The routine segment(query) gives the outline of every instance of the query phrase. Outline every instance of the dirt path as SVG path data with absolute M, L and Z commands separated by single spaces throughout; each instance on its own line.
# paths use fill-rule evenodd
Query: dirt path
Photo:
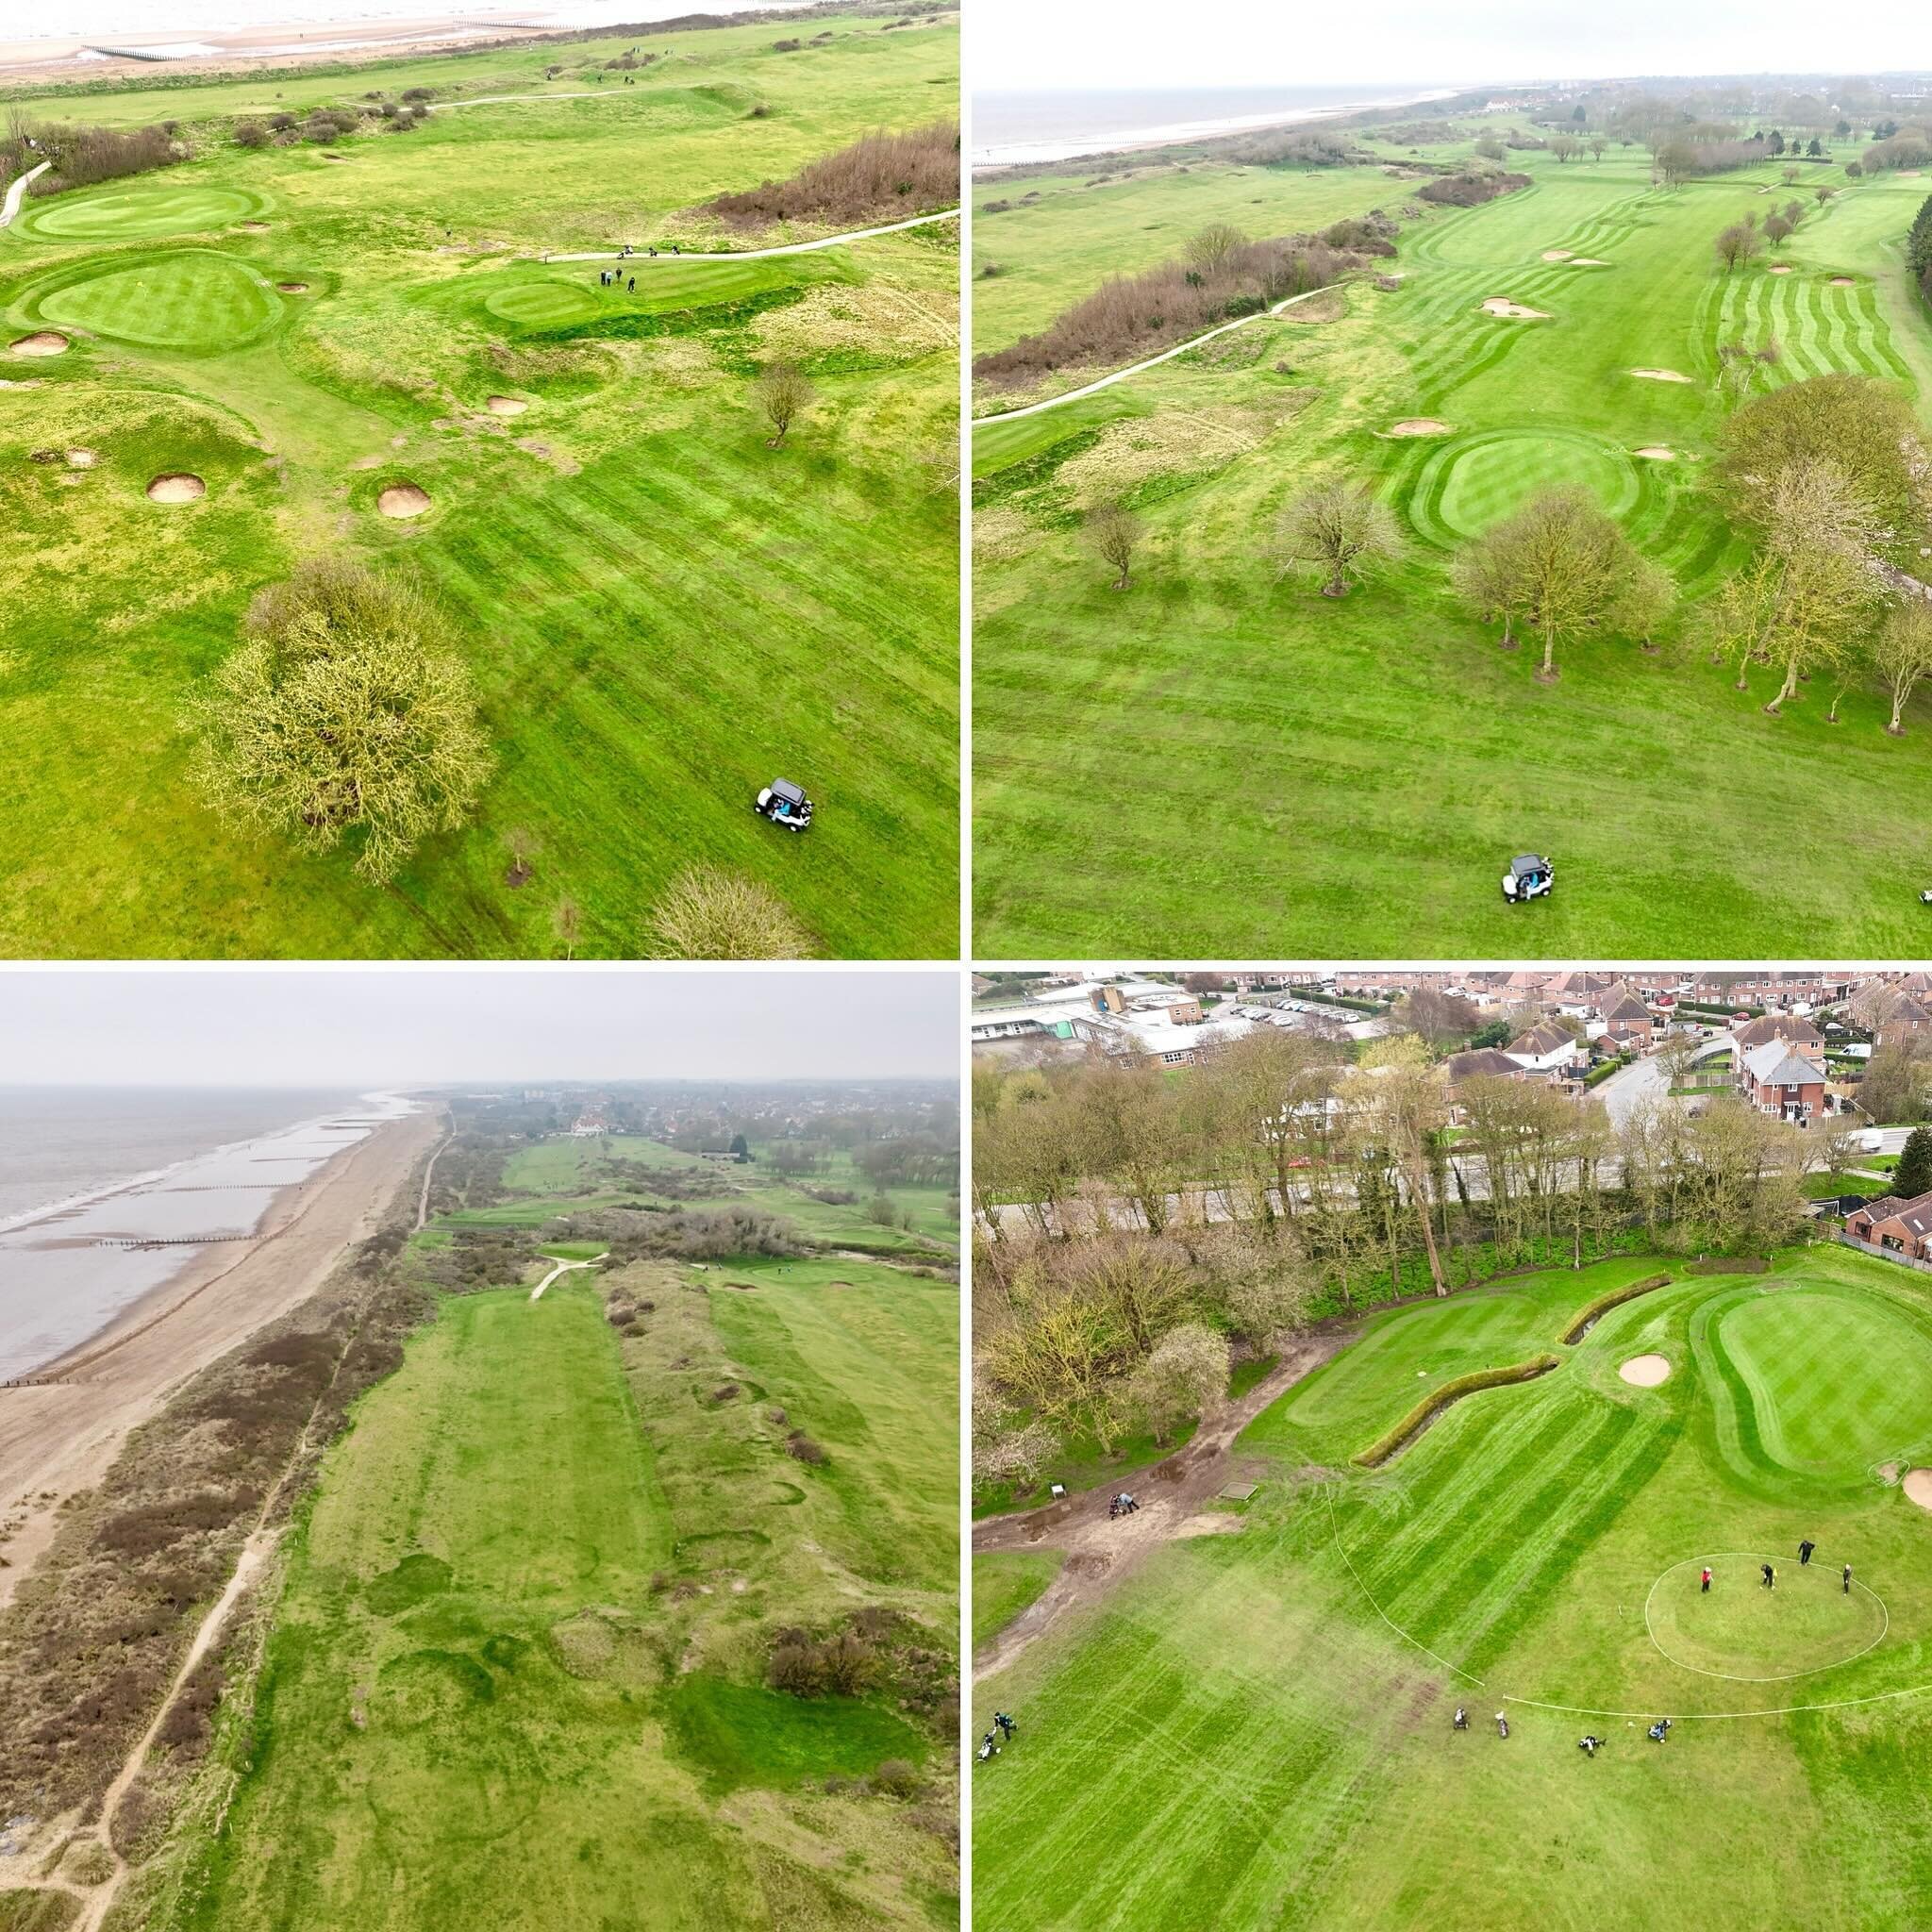
M 1121 1485 L 1113 1482 L 1027 1513 L 989 1519 L 974 1528 L 973 1552 L 1062 1550 L 1066 1557 L 1059 1574 L 1037 1601 L 975 1653 L 974 1682 L 1006 1668 L 1068 1611 L 1090 1607 L 1113 1590 L 1153 1550 L 1171 1541 L 1220 1530 L 1224 1517 L 1208 1514 L 1208 1506 L 1227 1483 L 1266 1467 L 1257 1463 L 1252 1472 L 1230 1452 L 1238 1436 L 1262 1410 L 1357 1336 L 1357 1326 L 1350 1324 L 1301 1338 L 1262 1382 L 1204 1422 L 1185 1448 L 1129 1480 L 1141 1507 L 1118 1522 L 1108 1515 L 1109 1499 Z
M 1178 357 L 1210 340 L 1257 321 L 1268 319 L 1301 302 L 1330 291 L 1337 284 L 1288 298 L 1271 308 L 1219 325 L 1154 357 L 1110 374 L 1086 385 L 1024 408 L 972 418 L 972 426 L 1024 419 L 1091 394 Z
M 451 1143 L 454 1138 L 453 1122 L 449 1126 L 443 1139 L 431 1154 L 425 1166 L 415 1222 L 415 1232 L 421 1232 L 426 1224 L 430 1189 L 436 1161 Z
M 551 1272 L 533 1290 L 529 1299 L 533 1302 L 541 1298 L 547 1289 L 564 1273 L 575 1270 L 593 1268 L 608 1257 L 608 1252 L 586 1261 L 558 1260 Z
M 810 242 L 741 251 L 683 252 L 675 256 L 661 251 L 656 256 L 622 255 L 620 251 L 591 251 L 548 254 L 540 258 L 546 262 L 624 259 L 645 269 L 652 263 L 700 262 L 725 263 L 805 254 L 903 231 L 937 222 L 958 220 L 961 211 L 958 208 L 918 216 L 899 223 L 840 234 Z
M 7 192 L 4 202 L 0 202 L 0 228 L 11 224 L 17 216 L 28 188 L 35 179 L 51 166 L 51 161 L 43 161 L 11 183 Z
M 375 1231 L 435 1129 L 435 1117 L 425 1111 L 384 1126 L 341 1156 L 320 1177 L 272 1212 L 258 1240 L 226 1259 L 204 1258 L 137 1305 L 99 1336 L 42 1371 L 58 1382 L 0 1391 L 0 1514 L 21 1524 L 3 1545 L 9 1566 L 0 1570 L 0 1606 L 6 1605 L 54 1537 L 61 1500 L 100 1481 L 129 1430 L 152 1414 L 181 1381 L 312 1293 L 350 1244 Z

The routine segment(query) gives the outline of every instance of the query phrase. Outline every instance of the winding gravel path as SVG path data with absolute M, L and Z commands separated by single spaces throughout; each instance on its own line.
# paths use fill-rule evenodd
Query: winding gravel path
M 546 262 L 623 259 L 647 267 L 653 262 L 700 262 L 725 263 L 805 254 L 909 229 L 938 222 L 958 220 L 962 210 L 957 208 L 922 215 L 899 223 L 840 234 L 809 242 L 752 250 L 669 254 L 660 250 L 656 257 L 634 253 L 625 258 L 620 251 L 591 251 L 547 254 L 541 258 Z
M 0 228 L 10 225 L 17 215 L 29 185 L 51 166 L 51 161 L 43 161 L 10 184 L 0 206 Z
M 1033 405 L 1010 410 L 974 418 L 972 426 L 1023 419 L 1088 396 L 1180 356 L 1208 341 L 1241 327 L 1279 314 L 1289 308 L 1324 292 L 1338 285 L 1332 284 L 1287 299 L 1266 309 L 1223 324 L 1152 358 L 1115 372 L 1088 384 Z
M 582 1269 L 593 1268 L 608 1257 L 608 1252 L 586 1261 L 558 1260 L 549 1274 L 544 1277 L 533 1291 L 529 1298 L 533 1302 L 542 1296 L 545 1291 L 563 1273 Z

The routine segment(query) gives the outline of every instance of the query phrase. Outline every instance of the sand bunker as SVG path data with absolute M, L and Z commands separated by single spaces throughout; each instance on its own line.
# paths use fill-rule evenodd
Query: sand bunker
M 1557 262 L 1571 260 L 1573 257 L 1573 251 L 1560 249 L 1544 250 L 1541 258 L 1546 261 Z
M 1646 1354 L 1629 1359 L 1621 1364 L 1618 1372 L 1621 1378 L 1634 1386 L 1648 1388 L 1662 1385 L 1671 1372 L 1671 1364 L 1662 1355 Z
M 51 331 L 42 331 L 14 341 L 11 344 L 11 352 L 16 355 L 31 357 L 50 357 L 64 353 L 70 346 L 69 339 L 64 335 Z
M 1902 1487 L 1907 1498 L 1922 1508 L 1932 1510 L 1932 1469 L 1915 1468 L 1905 1475 Z
M 238 224 L 239 228 L 244 232 L 255 233 L 268 232 L 269 226 L 268 223 L 258 221 L 244 221 Z
M 1612 265 L 1607 261 L 1600 258 L 1576 257 L 1572 258 L 1572 265 L 1580 266 L 1604 266 Z
M 156 476 L 147 487 L 146 493 L 150 500 L 163 504 L 181 504 L 198 500 L 206 495 L 206 484 L 200 477 L 188 474 L 169 474 Z
M 1676 459 L 1674 451 L 1665 446 L 1654 445 L 1637 448 L 1634 453 L 1637 457 L 1653 460 L 1673 461 Z
M 1769 273 L 1777 275 L 1787 275 L 1792 272 L 1790 264 L 1774 263 L 1769 266 Z
M 304 281 L 278 281 L 275 286 L 280 292 L 294 294 L 307 292 L 309 285 Z
M 65 450 L 66 464 L 74 470 L 92 468 L 99 460 L 97 452 L 84 447 L 75 447 Z
M 1433 419 L 1406 419 L 1393 425 L 1382 434 L 1388 437 L 1396 438 L 1445 435 L 1454 432 L 1451 425 Z
M 1494 316 L 1511 319 L 1549 319 L 1547 312 L 1538 310 L 1505 298 L 1493 297 L 1485 299 L 1480 306 L 1485 313 Z
M 381 491 L 377 500 L 377 507 L 383 515 L 395 519 L 407 519 L 421 515 L 431 508 L 431 499 L 426 491 L 412 483 L 391 485 Z
M 1638 368 L 1630 372 L 1632 375 L 1640 378 L 1678 383 L 1690 383 L 1692 378 L 1677 372 L 1664 369 Z
M 519 415 L 525 412 L 528 406 L 525 401 L 500 395 L 492 395 L 487 399 L 486 408 L 493 415 L 508 417 Z
M 1830 277 L 1830 285 L 1836 287 L 1851 287 L 1856 286 L 1855 278 L 1843 275 Z

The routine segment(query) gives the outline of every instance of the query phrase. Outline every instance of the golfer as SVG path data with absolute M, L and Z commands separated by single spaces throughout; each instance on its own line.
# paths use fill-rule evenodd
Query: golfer
M 1798 1547 L 1801 1567 L 1807 1566 L 1816 1545 L 1809 1539 L 1801 1541 Z
M 1842 1574 L 1842 1592 L 1848 1595 L 1852 1577 L 1852 1566 L 1847 1562 L 1843 1567 Z
M 1708 1593 L 1711 1588 L 1712 1576 L 1712 1571 L 1707 1565 L 1702 1569 L 1701 1577 L 1701 1593 Z
M 1775 1574 L 1774 1566 L 1767 1562 L 1761 1565 L 1762 1579 L 1764 1587 L 1774 1590 Z

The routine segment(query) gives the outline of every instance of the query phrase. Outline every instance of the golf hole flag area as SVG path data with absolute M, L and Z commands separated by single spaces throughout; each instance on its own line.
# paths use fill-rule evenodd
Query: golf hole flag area
M 974 1690 L 975 1732 L 1000 1708 L 1018 1716 L 1019 1738 L 973 1779 L 974 1924 L 982 1932 L 1039 1927 L 1655 1926 L 1679 1914 L 1704 1925 L 1921 1926 L 1932 1806 L 1932 1519 L 1903 1493 L 1896 1474 L 1932 1462 L 1932 1305 L 1915 1274 L 1831 1247 L 1782 1254 L 1764 1275 L 1688 1276 L 1680 1261 L 1648 1255 L 1538 1274 L 1365 1319 L 1358 1338 L 1262 1412 L 1233 1447 L 1270 1465 L 1235 1534 L 1169 1541 L 1084 1608 L 1065 1613 Z M 1560 1365 L 1537 1378 L 1463 1395 L 1374 1472 L 1353 1460 L 1414 1406 L 1417 1387 L 1548 1355 Z M 1574 1345 L 1560 1337 L 1595 1296 L 1662 1272 L 1672 1278 L 1610 1309 Z M 1673 1364 L 1661 1384 L 1633 1387 L 1619 1367 L 1649 1353 Z
M 1120 275 L 1154 268 L 1214 221 L 1258 238 L 1310 232 L 1374 207 L 1400 220 L 1396 258 L 1324 294 L 1338 312 L 1316 327 L 1267 317 L 1075 401 L 974 427 L 974 953 L 981 958 L 1458 958 L 1788 957 L 1794 948 L 1886 958 L 1922 953 L 1932 791 L 1932 692 L 1922 688 L 1895 739 L 1875 674 L 1860 674 L 1832 724 L 1824 679 L 1771 718 L 1769 669 L 1743 692 L 1699 639 L 1700 608 L 1747 552 L 1707 479 L 1726 407 L 1716 387 L 1721 343 L 1778 340 L 1783 358 L 1760 387 L 1841 372 L 1899 384 L 1932 424 L 1932 324 L 1903 263 L 1903 242 L 1928 184 L 1874 174 L 1812 205 L 1779 258 L 1724 273 L 1711 238 L 1781 182 L 1774 163 L 1653 191 L 1642 145 L 1568 164 L 1546 152 L 1511 151 L 1531 185 L 1472 209 L 1423 209 L 1394 175 L 1406 151 L 1352 128 L 1376 162 L 1308 171 L 1200 158 L 980 184 L 1004 210 L 975 222 L 974 357 L 1006 349 Z M 1544 488 L 1586 491 L 1678 585 L 1679 607 L 1653 642 L 1601 629 L 1557 656 L 1557 679 L 1539 683 L 1534 641 L 1511 651 L 1451 592 L 1451 558 Z M 1388 575 L 1335 599 L 1280 562 L 1279 516 L 1303 489 L 1339 479 L 1372 490 L 1397 516 L 1406 551 Z M 1121 500 L 1143 526 L 1124 592 L 1081 526 L 1091 509 Z M 1534 908 L 1504 904 L 1497 871 L 1521 851 L 1548 853 L 1563 884 Z M 1110 372 L 1070 368 L 1023 392 L 977 383 L 974 407 L 987 416 L 1075 389 Z M 1767 837 L 1763 800 L 1830 797 L 1829 820 L 1782 813 Z M 1431 167 L 1467 158 L 1468 142 L 1430 145 Z M 1473 139 L 1504 125 L 1458 115 Z
M 873 226 L 842 219 L 732 228 L 704 208 L 716 196 L 786 179 L 874 130 L 912 130 L 957 111 L 959 30 L 950 16 L 890 33 L 877 16 L 825 14 L 796 47 L 766 25 L 600 38 L 235 77 L 169 75 L 165 87 L 33 95 L 31 115 L 123 128 L 174 123 L 190 158 L 144 175 L 27 198 L 0 237 L 0 507 L 8 541 L 0 584 L 0 845 L 35 858 L 0 878 L 0 958 L 561 958 L 565 903 L 576 957 L 640 958 L 675 880 L 700 862 L 777 897 L 818 956 L 926 958 L 957 951 L 958 922 L 958 225 L 947 221 L 792 257 L 701 260 Z M 423 585 L 454 622 L 493 765 L 466 825 L 427 835 L 386 888 L 354 872 L 362 834 L 324 854 L 213 814 L 195 774 L 197 714 L 257 593 L 325 554 Z M 809 839 L 780 838 L 747 808 L 774 772 L 795 775 L 821 808 Z M 815 391 L 777 448 L 753 389 L 760 369 L 794 362 Z M 238 125 L 329 108 L 358 117 L 341 138 L 242 147 Z M 99 453 L 84 475 L 34 464 L 32 451 L 75 445 Z M 396 134 L 405 93 L 422 89 L 433 109 Z

